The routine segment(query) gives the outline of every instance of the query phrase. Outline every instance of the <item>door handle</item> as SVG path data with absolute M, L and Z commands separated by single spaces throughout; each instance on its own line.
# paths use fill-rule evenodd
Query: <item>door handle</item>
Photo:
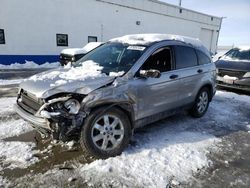
M 200 69 L 196 72 L 201 73 L 204 71 L 201 69 Z
M 172 75 L 168 78 L 173 79 L 179 78 L 178 77 L 178 75 Z

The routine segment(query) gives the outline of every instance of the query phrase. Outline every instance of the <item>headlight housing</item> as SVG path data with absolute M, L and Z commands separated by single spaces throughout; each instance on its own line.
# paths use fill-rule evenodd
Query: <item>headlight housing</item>
M 80 109 L 80 104 L 78 100 L 74 99 L 71 99 L 67 100 L 64 104 L 65 108 L 69 111 L 70 114 L 78 114 L 78 113 Z
M 245 73 L 243 77 L 246 78 L 250 78 L 250 72 L 247 72 L 246 75 Z

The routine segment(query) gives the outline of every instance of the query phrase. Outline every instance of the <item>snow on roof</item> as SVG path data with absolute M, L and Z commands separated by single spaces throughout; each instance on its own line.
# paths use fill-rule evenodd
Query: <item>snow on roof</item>
M 133 35 L 127 35 L 117 38 L 111 39 L 110 42 L 118 42 L 125 43 L 133 45 L 146 45 L 155 42 L 157 42 L 165 40 L 172 40 L 181 41 L 187 43 L 189 43 L 195 46 L 202 46 L 202 44 L 200 40 L 184 36 L 168 34 L 137 34 Z
M 66 54 L 74 56 L 73 55 L 81 54 L 85 54 L 91 51 L 96 48 L 102 44 L 101 42 L 91 42 L 89 43 L 82 48 L 71 48 L 65 49 L 61 51 L 61 54 Z
M 87 52 L 82 48 L 69 48 L 62 50 L 61 53 L 62 54 L 73 55 L 71 56 L 78 54 L 86 54 Z

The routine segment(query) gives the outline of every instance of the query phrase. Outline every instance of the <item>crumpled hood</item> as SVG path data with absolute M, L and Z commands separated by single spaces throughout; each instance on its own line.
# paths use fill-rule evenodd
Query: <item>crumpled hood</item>
M 86 95 L 95 90 L 105 85 L 113 82 L 115 78 L 116 77 L 112 77 L 104 75 L 100 75 L 96 77 L 90 77 L 83 80 L 79 79 L 80 80 L 63 80 L 60 77 L 61 74 L 68 71 L 70 69 L 61 68 L 57 68 L 59 69 L 55 69 L 41 73 L 31 77 L 20 84 L 20 88 L 21 88 L 35 95 L 39 98 L 46 98 L 59 93 L 77 93 Z M 52 74 L 54 74 L 54 78 L 53 76 L 48 79 L 47 76 Z M 38 78 L 43 78 L 41 79 Z
M 243 71 L 250 72 L 250 62 L 248 61 L 234 61 L 221 59 L 221 60 L 216 61 L 215 63 L 217 68 L 221 69 L 232 70 Z

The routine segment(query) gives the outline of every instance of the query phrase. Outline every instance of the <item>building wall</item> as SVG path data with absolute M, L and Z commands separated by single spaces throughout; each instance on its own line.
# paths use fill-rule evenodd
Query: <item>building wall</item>
M 61 50 L 65 48 L 57 46 L 56 41 L 56 33 L 68 34 L 68 47 L 83 47 L 88 41 L 88 36 L 97 36 L 99 41 L 106 41 L 112 38 L 127 34 L 144 33 L 167 33 L 184 35 L 201 39 L 211 52 L 215 52 L 216 50 L 218 36 L 221 22 L 221 18 L 211 16 L 184 9 L 181 12 L 179 7 L 152 0 L 57 0 L 1 0 L 0 13 L 0 29 L 4 29 L 6 44 L 0 44 L 0 63 L 10 63 L 16 59 L 23 62 L 26 57 L 30 60 L 35 57 L 37 62 L 39 62 L 39 56 L 44 56 L 40 63 L 45 61 L 47 56 L 48 61 L 56 60 Z M 205 29 L 206 34 L 202 33 Z M 140 24 L 137 24 L 138 20 Z

